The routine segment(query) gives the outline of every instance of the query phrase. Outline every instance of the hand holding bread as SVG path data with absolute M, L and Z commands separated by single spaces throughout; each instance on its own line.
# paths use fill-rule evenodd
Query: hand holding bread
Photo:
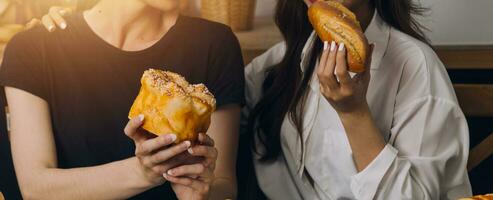
M 199 145 L 192 146 L 188 151 L 190 155 L 204 158 L 203 162 L 194 164 L 179 166 L 168 171 L 167 173 L 163 174 L 164 178 L 170 182 L 175 193 L 179 199 L 208 199 L 211 188 L 215 178 L 214 173 L 218 152 L 214 145 L 214 141 L 207 134 L 200 133 L 198 139 Z
M 316 70 L 320 86 L 320 92 L 339 114 L 350 113 L 356 111 L 360 112 L 361 111 L 366 112 L 368 109 L 366 98 L 367 91 L 370 79 L 370 71 L 364 71 L 353 76 L 349 73 L 347 59 L 346 60 L 347 51 L 344 43 L 337 45 L 334 41 L 329 44 L 329 42 L 324 42 L 324 49 L 318 66 Z M 372 44 L 369 55 L 371 55 L 373 48 Z
M 199 162 L 202 160 L 190 156 L 187 152 L 191 145 L 191 144 L 188 140 L 177 145 L 173 145 L 176 140 L 176 136 L 172 134 L 168 134 L 156 137 L 148 133 L 144 130 L 140 128 L 145 120 L 144 115 L 140 115 L 129 120 L 129 121 L 124 130 L 125 134 L 134 141 L 135 147 L 135 155 L 138 161 L 137 168 L 140 176 L 150 184 L 156 186 L 165 182 L 165 179 L 162 177 L 168 170 L 178 166 Z
M 367 69 L 371 62 L 371 57 L 374 45 L 370 46 L 354 14 L 340 3 L 337 1 L 329 0 L 316 2 L 309 8 L 309 18 L 317 33 L 324 42 L 324 48 L 316 70 L 320 85 L 320 91 L 326 99 L 334 108 L 339 113 L 347 113 L 355 111 L 367 112 L 368 108 L 366 100 L 366 94 L 370 79 L 370 73 Z M 348 72 L 356 72 L 359 73 L 353 76 Z
M 203 84 L 192 85 L 187 82 L 184 77 L 172 72 L 151 69 L 144 72 L 141 81 L 142 86 L 129 112 L 130 123 L 124 132 L 136 142 L 136 155 L 144 167 L 144 171 L 159 182 L 165 180 L 169 181 L 177 197 L 181 199 L 206 199 L 214 177 L 215 165 L 218 153 L 212 138 L 205 134 L 211 122 L 211 115 L 214 111 L 216 102 L 214 97 Z

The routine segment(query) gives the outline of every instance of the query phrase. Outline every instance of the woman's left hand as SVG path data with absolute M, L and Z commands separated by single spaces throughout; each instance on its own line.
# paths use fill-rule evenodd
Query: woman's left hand
M 168 171 L 167 173 L 163 174 L 164 178 L 170 182 L 175 193 L 179 199 L 196 200 L 208 199 L 210 189 L 214 179 L 214 172 L 218 154 L 217 150 L 214 146 L 214 140 L 205 134 L 200 133 L 198 139 L 200 143 L 190 148 L 188 151 L 192 156 L 203 157 L 205 161 L 196 164 L 179 166 Z
M 355 75 L 354 77 L 351 77 L 348 71 L 347 58 L 347 52 L 344 44 L 340 44 L 324 42 L 324 50 L 320 60 L 319 65 L 316 69 L 320 84 L 320 90 L 323 95 L 339 114 L 349 113 L 368 110 L 368 106 L 366 98 L 367 91 L 370 79 L 369 65 L 366 71 Z M 374 45 L 371 44 L 369 58 L 370 60 L 373 51 Z M 371 63 L 371 59 L 370 61 L 367 63 Z

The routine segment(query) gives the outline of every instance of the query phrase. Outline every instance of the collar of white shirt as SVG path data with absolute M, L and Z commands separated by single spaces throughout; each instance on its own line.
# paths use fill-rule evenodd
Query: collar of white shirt
M 374 15 L 370 23 L 365 32 L 365 36 L 366 36 L 370 44 L 373 43 L 375 44 L 375 48 L 372 57 L 371 70 L 376 70 L 379 68 L 381 60 L 385 54 L 387 48 L 390 35 L 390 28 L 381 18 L 375 9 Z M 305 45 L 302 51 L 301 60 L 301 68 L 303 72 L 306 68 L 314 45 L 316 40 L 317 35 L 314 31 L 311 35 Z

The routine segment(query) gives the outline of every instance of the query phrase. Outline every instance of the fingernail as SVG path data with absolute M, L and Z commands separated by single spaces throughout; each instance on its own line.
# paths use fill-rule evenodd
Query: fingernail
M 61 23 L 60 26 L 61 29 L 65 29 L 67 26 L 67 24 L 65 23 Z
M 48 30 L 49 32 L 53 32 L 55 28 L 54 26 L 49 26 Z
M 167 136 L 172 142 L 176 141 L 177 137 L 175 134 L 170 134 Z
M 328 41 L 324 41 L 324 48 L 323 46 L 324 51 L 328 49 Z
M 140 120 L 141 122 L 144 121 L 145 116 L 142 114 L 138 115 L 139 122 Z
M 336 47 L 336 45 L 335 41 L 332 41 L 331 44 L 331 51 L 334 51 Z
M 344 50 L 344 43 L 341 43 L 339 46 L 339 49 L 337 50 L 342 51 Z
M 167 173 L 169 175 L 173 175 L 174 172 L 172 170 L 168 170 Z
M 188 151 L 190 154 L 193 154 L 193 149 L 191 148 L 189 148 Z
M 191 146 L 191 142 L 189 141 L 185 141 L 184 143 L 187 149 L 188 148 Z

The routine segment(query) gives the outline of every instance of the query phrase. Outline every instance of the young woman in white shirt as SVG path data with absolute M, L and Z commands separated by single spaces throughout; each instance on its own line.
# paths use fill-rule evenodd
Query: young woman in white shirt
M 414 16 L 424 11 L 409 0 L 344 0 L 344 4 L 355 13 L 373 47 L 372 61 L 366 72 L 359 74 L 348 73 L 345 56 L 346 51 L 342 44 L 319 40 L 308 21 L 307 9 L 315 0 L 278 0 L 276 22 L 284 37 L 283 41 L 252 61 L 246 68 L 246 86 L 247 108 L 244 113 L 248 121 L 246 131 L 247 139 L 240 143 L 250 145 L 249 156 L 239 158 L 239 198 L 246 199 L 453 199 L 472 195 L 466 169 L 469 144 L 468 126 L 460 108 L 445 68 L 428 43 L 422 28 Z M 252 174 L 246 173 L 250 165 Z
M 285 40 L 254 60 L 246 69 L 248 127 L 252 149 L 253 164 L 258 186 L 268 199 L 454 199 L 471 195 L 471 191 L 466 168 L 469 144 L 468 126 L 459 106 L 451 83 L 443 65 L 428 43 L 420 25 L 413 16 L 423 11 L 409 0 L 344 0 L 343 4 L 355 13 L 373 47 L 372 61 L 366 72 L 357 75 L 347 72 L 345 45 L 318 39 L 307 19 L 307 9 L 314 0 L 297 1 L 279 0 L 275 18 Z

